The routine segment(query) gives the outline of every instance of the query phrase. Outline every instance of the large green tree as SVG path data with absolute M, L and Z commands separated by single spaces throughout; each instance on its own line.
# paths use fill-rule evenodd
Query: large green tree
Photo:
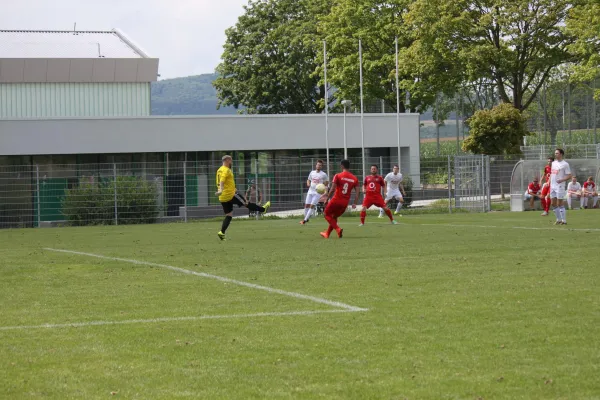
M 446 74 L 443 79 L 432 79 L 431 71 L 449 71 L 445 64 L 446 60 L 430 49 L 411 46 L 416 40 L 404 22 L 404 18 L 413 0 L 335 0 L 330 12 L 322 18 L 319 30 L 326 39 L 329 52 L 329 75 L 331 83 L 336 89 L 335 96 L 338 100 L 345 99 L 353 100 L 355 104 L 359 104 L 359 67 L 358 40 L 362 40 L 363 56 L 364 98 L 367 102 L 383 99 L 391 109 L 397 109 L 396 84 L 395 39 L 398 38 L 400 54 L 399 75 L 401 94 L 400 111 L 424 111 L 435 102 L 436 93 L 446 90 L 453 85 L 446 85 L 455 75 Z M 410 102 L 406 102 L 406 92 L 410 92 Z
M 582 62 L 574 66 L 574 74 L 573 79 L 582 82 L 589 82 L 594 81 L 600 74 L 600 0 L 588 0 L 582 2 L 578 5 L 570 10 L 567 22 L 567 31 L 573 35 L 576 39 L 571 48 L 573 52 L 581 57 Z M 600 87 L 595 87 L 595 97 L 600 100 Z
M 251 0 L 236 25 L 226 31 L 226 41 L 221 63 L 217 68 L 218 78 L 214 83 L 218 96 L 220 105 L 228 105 L 236 107 L 244 106 L 247 113 L 275 114 L 290 113 L 311 113 L 320 112 L 323 106 L 324 88 L 315 72 L 319 47 L 316 43 L 316 13 L 327 11 L 327 1 L 311 0 Z
M 439 52 L 450 61 L 447 65 L 456 73 L 462 74 L 464 81 L 471 82 L 484 78 L 494 82 L 500 99 L 522 111 L 530 106 L 553 69 L 562 64 L 579 61 L 580 56 L 570 49 L 576 37 L 564 28 L 569 11 L 581 2 L 561 0 L 415 0 L 406 18 L 416 36 L 430 48 L 448 50 Z

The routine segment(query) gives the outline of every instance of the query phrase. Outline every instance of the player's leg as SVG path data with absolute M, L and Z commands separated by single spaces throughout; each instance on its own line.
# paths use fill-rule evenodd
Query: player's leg
M 303 220 L 299 223 L 304 224 L 310 219 L 312 199 L 313 195 L 307 193 L 305 203 Z
M 587 193 L 583 193 L 583 195 L 581 197 L 581 207 L 582 209 L 586 209 L 587 208 L 588 200 L 588 195 Z
M 371 201 L 369 199 L 365 198 L 363 202 L 360 214 L 360 225 L 358 226 L 364 226 L 365 221 L 366 217 L 366 211 L 373 205 Z
M 560 220 L 562 224 L 566 224 L 566 209 L 564 203 L 564 199 L 565 193 L 559 190 L 558 193 L 558 206 L 559 210 Z
M 320 198 L 320 194 L 314 194 L 312 195 L 308 195 L 307 198 L 307 204 L 308 208 L 306 209 L 304 221 L 305 223 L 309 221 L 313 214 L 314 209 Z
M 221 229 L 218 233 L 218 235 L 219 239 L 224 240 L 225 240 L 225 234 L 232 220 L 233 212 L 233 208 L 234 204 L 232 200 L 227 202 L 223 202 L 221 203 L 225 216 L 224 220 L 223 220 Z
M 391 211 L 387 206 L 383 198 L 381 198 L 377 200 L 374 205 L 383 209 L 385 213 L 388 217 L 392 223 L 395 223 L 392 212 Z
M 552 188 L 550 195 L 551 201 L 551 205 L 554 213 L 556 217 L 556 221 L 555 224 L 560 224 L 561 220 L 561 216 L 559 208 L 558 197 L 557 191 L 553 189 Z
M 237 192 L 234 196 L 234 204 L 238 205 L 240 207 L 244 206 L 245 207 L 246 207 L 251 211 L 255 212 L 266 213 L 267 211 L 270 207 L 270 201 L 266 202 L 264 206 L 260 206 L 256 203 L 246 202 L 244 198 L 240 195 Z
M 395 211 L 396 214 L 399 214 L 404 202 L 404 200 L 402 194 L 397 194 L 396 199 L 397 197 L 398 203 L 398 204 Z
M 321 236 L 328 239 L 330 235 L 333 230 L 339 231 L 340 229 L 337 223 L 337 219 L 339 215 L 339 206 L 335 203 L 329 203 L 325 209 L 324 216 L 329 225 L 325 232 L 321 232 Z
M 542 196 L 540 200 L 543 211 L 541 215 L 544 216 L 548 215 L 548 212 L 547 212 L 549 205 L 549 200 L 546 196 Z
M 568 193 L 567 196 L 567 201 L 569 210 L 570 209 L 572 209 L 572 199 L 573 195 L 572 193 Z
M 595 208 L 597 204 L 598 200 L 598 194 L 594 193 L 592 199 L 593 203 L 592 208 Z

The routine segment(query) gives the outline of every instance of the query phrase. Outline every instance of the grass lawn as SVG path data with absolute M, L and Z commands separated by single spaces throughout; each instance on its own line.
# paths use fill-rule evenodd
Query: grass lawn
M 344 238 L 324 240 L 318 234 L 326 225 L 320 217 L 301 227 L 296 220 L 233 221 L 225 243 L 217 240 L 218 222 L 160 225 L 16 230 L 0 230 L 0 398 L 95 399 L 205 398 L 476 399 L 600 399 L 600 267 L 598 261 L 600 214 L 597 209 L 568 212 L 569 225 L 556 227 L 537 212 L 439 215 L 406 215 L 396 227 L 370 215 L 364 228 L 358 228 L 358 218 L 343 218 Z M 102 258 L 49 251 L 45 248 L 62 249 L 106 256 Z M 214 275 L 261 287 L 215 279 Z M 151 263 L 145 264 L 110 258 L 130 259 Z

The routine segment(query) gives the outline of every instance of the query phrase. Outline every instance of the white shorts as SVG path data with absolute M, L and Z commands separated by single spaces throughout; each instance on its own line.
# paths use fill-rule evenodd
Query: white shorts
M 385 200 L 386 202 L 394 198 L 403 199 L 403 197 L 400 191 L 401 190 L 390 190 L 392 191 L 388 191 L 386 194 Z
M 322 195 L 321 195 L 317 193 L 314 194 L 308 193 L 306 197 L 305 205 L 309 205 L 314 206 L 318 204 L 320 199 Z
M 560 200 L 562 200 L 565 198 L 566 192 L 565 188 L 557 187 L 553 187 L 555 188 L 551 188 L 550 193 L 550 197 L 551 199 L 556 198 Z

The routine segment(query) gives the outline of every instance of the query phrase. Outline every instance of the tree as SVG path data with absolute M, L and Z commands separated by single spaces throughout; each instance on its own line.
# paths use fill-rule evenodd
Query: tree
M 470 132 L 469 137 L 463 142 L 463 150 L 478 154 L 496 155 L 505 154 L 519 154 L 523 137 L 528 135 L 526 123 L 526 118 L 518 109 L 507 103 L 503 103 L 489 110 L 479 110 L 466 122 L 469 124 Z
M 574 74 L 573 79 L 579 82 L 594 82 L 600 74 L 600 0 L 588 0 L 570 10 L 569 17 L 567 21 L 567 29 L 576 39 L 570 49 L 581 57 L 583 62 L 578 65 L 574 66 Z M 595 98 L 600 100 L 600 88 L 595 87 Z
M 416 47 L 410 48 L 415 39 L 404 23 L 404 18 L 413 0 L 336 0 L 329 13 L 320 20 L 319 32 L 327 39 L 329 64 L 328 75 L 331 83 L 336 89 L 335 98 L 339 100 L 348 99 L 359 105 L 359 56 L 358 40 L 362 40 L 363 56 L 364 98 L 366 102 L 383 99 L 392 110 L 397 109 L 396 87 L 395 39 L 398 38 L 400 54 L 399 75 L 401 94 L 399 111 L 404 112 L 408 109 L 414 112 L 423 112 L 435 102 L 436 93 L 445 91 L 454 85 L 444 85 L 454 77 L 447 73 L 443 79 L 430 79 L 432 69 L 440 72 L 448 69 L 440 63 L 445 61 L 434 53 Z M 410 103 L 405 102 L 407 92 L 410 92 Z
M 244 112 L 266 114 L 301 113 L 311 113 L 320 112 L 323 106 L 319 99 L 324 99 L 324 87 L 319 84 L 320 79 L 315 73 L 319 47 L 315 45 L 314 37 L 316 33 L 315 14 L 327 9 L 327 2 L 311 0 L 251 0 L 236 25 L 226 31 L 226 41 L 221 63 L 217 68 L 218 77 L 214 83 L 219 100 L 219 105 L 246 106 Z
M 464 81 L 473 82 L 483 78 L 494 82 L 500 99 L 521 111 L 526 110 L 534 101 L 539 91 L 554 68 L 567 62 L 576 62 L 582 58 L 569 48 L 575 41 L 575 36 L 564 28 L 568 13 L 580 0 L 460 0 L 449 2 L 445 0 L 416 0 L 407 17 L 415 33 L 428 47 L 449 50 L 439 53 L 449 60 L 455 73 L 463 75 Z

